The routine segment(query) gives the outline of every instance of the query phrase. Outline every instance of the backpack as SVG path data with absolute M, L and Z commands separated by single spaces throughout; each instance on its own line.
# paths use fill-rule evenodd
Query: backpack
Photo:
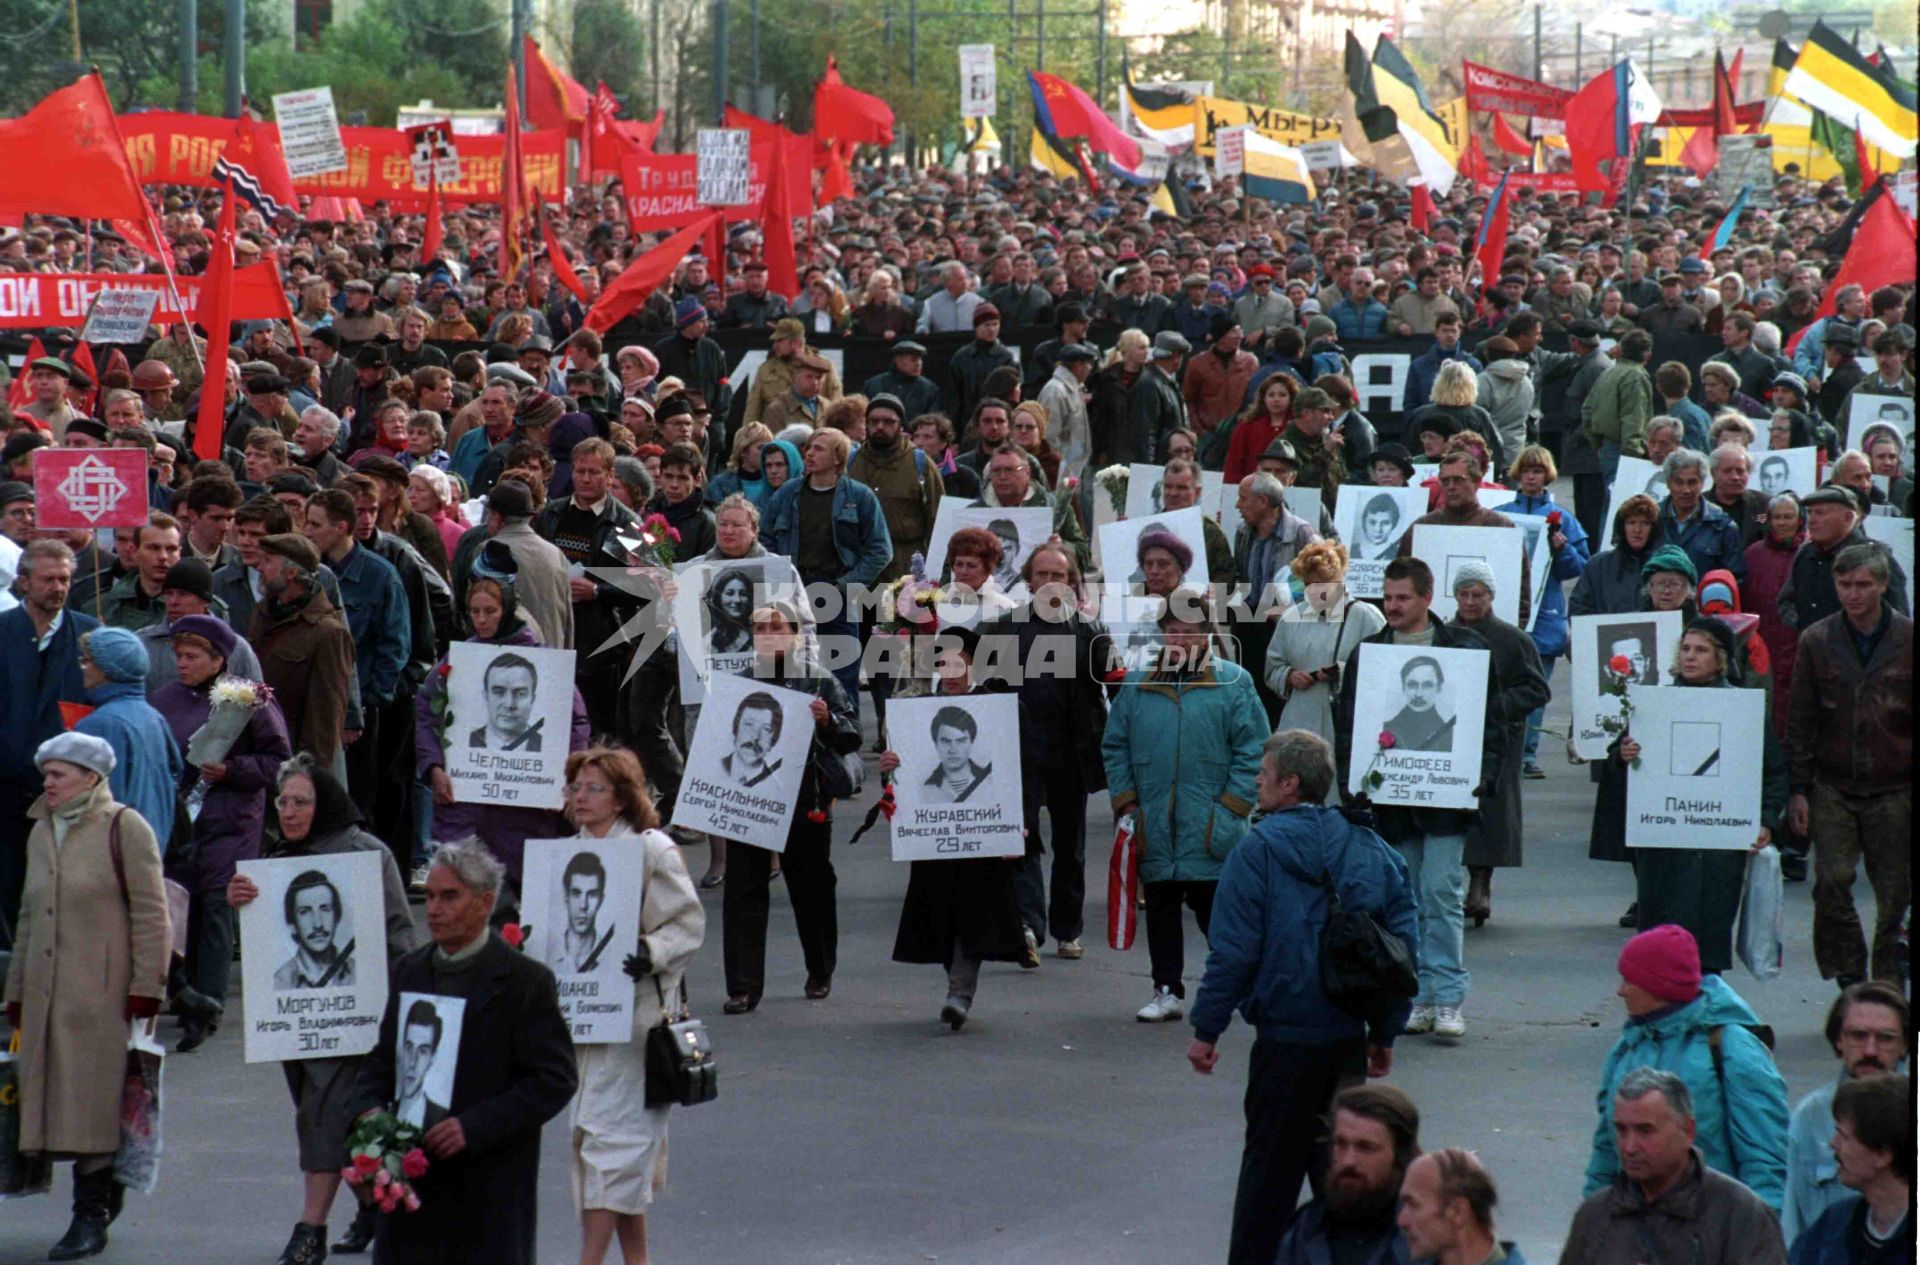
M 1330 868 L 1319 880 L 1328 900 L 1328 916 L 1320 942 L 1320 977 L 1328 998 L 1338 1009 L 1373 1026 L 1382 1023 L 1393 1010 L 1418 995 L 1418 979 L 1414 961 L 1404 942 L 1367 911 L 1346 909 L 1339 897 Z M 1352 835 L 1340 853 L 1343 860 Z M 1354 822 L 1356 830 L 1366 828 Z

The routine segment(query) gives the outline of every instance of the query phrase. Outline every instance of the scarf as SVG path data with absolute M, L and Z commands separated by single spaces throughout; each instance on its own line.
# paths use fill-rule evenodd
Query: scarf
M 89 791 L 76 795 L 58 807 L 50 809 L 49 823 L 52 830 L 56 848 L 62 846 L 69 831 L 82 817 L 95 808 L 113 804 L 108 778 L 102 776 Z
M 302 612 L 311 602 L 318 589 L 317 581 L 309 584 L 301 595 L 289 601 L 284 601 L 279 598 L 271 596 L 267 597 L 267 610 L 270 622 L 277 624 Z

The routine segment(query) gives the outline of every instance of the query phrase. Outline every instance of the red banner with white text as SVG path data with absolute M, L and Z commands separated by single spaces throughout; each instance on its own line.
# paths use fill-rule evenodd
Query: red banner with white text
M 697 202 L 697 156 L 690 154 L 657 154 L 628 152 L 624 165 L 623 184 L 632 231 L 640 233 L 680 228 L 695 221 L 709 209 Z M 749 204 L 725 209 L 729 221 L 754 221 L 759 219 L 775 142 L 754 142 L 750 148 Z M 790 140 L 786 168 L 790 193 L 789 206 L 804 208 L 810 204 L 810 141 L 805 136 Z
M 9 274 L 0 274 L 0 329 L 26 329 L 48 327 L 82 327 L 93 301 L 103 289 L 159 289 L 163 296 L 154 316 L 155 324 L 171 324 L 180 319 L 163 275 L 102 273 L 59 274 L 55 273 Z M 289 307 L 273 263 L 263 262 L 235 270 L 232 320 L 286 319 Z M 195 314 L 204 279 L 197 276 L 179 276 L 178 284 L 189 318 Z
M 1463 61 L 1465 96 L 1469 110 L 1492 111 L 1546 118 L 1562 118 L 1573 92 L 1469 62 Z
M 233 121 L 175 112 L 156 111 L 117 117 L 136 177 L 144 184 L 175 184 L 212 187 L 211 167 L 233 135 Z M 348 165 L 344 171 L 294 181 L 294 191 L 304 195 L 380 200 L 425 207 L 428 185 L 414 181 L 411 140 L 403 129 L 342 127 Z M 502 198 L 505 136 L 460 134 L 455 139 L 461 167 L 461 180 L 440 186 L 442 200 L 447 203 L 496 202 Z M 523 132 L 524 168 L 529 189 L 550 201 L 561 201 L 565 138 L 559 130 Z

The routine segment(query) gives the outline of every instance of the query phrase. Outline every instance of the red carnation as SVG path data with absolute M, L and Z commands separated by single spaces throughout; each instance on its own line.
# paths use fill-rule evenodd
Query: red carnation
M 442 662 L 437 669 L 437 673 L 440 677 L 444 678 L 451 674 L 451 666 L 450 662 Z
M 519 923 L 509 923 L 501 927 L 500 932 L 501 938 L 511 946 L 517 949 L 523 946 L 525 938 L 525 931 Z
M 1392 750 L 1397 744 L 1397 738 L 1390 730 L 1382 730 L 1378 737 L 1377 744 L 1380 750 Z
M 1614 675 L 1623 677 L 1629 675 L 1632 671 L 1632 663 L 1625 655 L 1614 655 L 1609 660 L 1607 666 L 1609 671 Z
M 1547 516 L 1547 522 L 1550 527 L 1557 530 L 1561 526 L 1562 520 L 1562 513 L 1557 509 L 1549 512 Z

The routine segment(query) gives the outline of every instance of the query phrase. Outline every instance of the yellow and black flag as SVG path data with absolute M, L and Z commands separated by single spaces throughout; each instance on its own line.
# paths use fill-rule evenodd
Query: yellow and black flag
M 1125 121 L 1139 134 L 1153 138 L 1175 152 L 1193 145 L 1195 138 L 1195 108 L 1193 95 L 1179 88 L 1163 85 L 1139 85 L 1132 80 L 1130 66 L 1123 51 L 1122 101 L 1125 107 Z
M 1429 100 L 1415 71 L 1394 43 L 1383 35 L 1377 42 L 1371 62 L 1373 96 L 1379 108 L 1391 112 L 1396 131 L 1406 143 L 1421 176 L 1434 195 L 1446 195 L 1453 182 L 1463 138 L 1455 134 Z
M 1913 88 L 1901 82 L 1887 67 L 1878 67 L 1822 22 L 1817 20 L 1782 86 L 1783 93 L 1832 118 L 1838 125 L 1857 132 L 1867 143 L 1904 159 L 1915 156 L 1920 129 L 1916 124 L 1916 96 Z

